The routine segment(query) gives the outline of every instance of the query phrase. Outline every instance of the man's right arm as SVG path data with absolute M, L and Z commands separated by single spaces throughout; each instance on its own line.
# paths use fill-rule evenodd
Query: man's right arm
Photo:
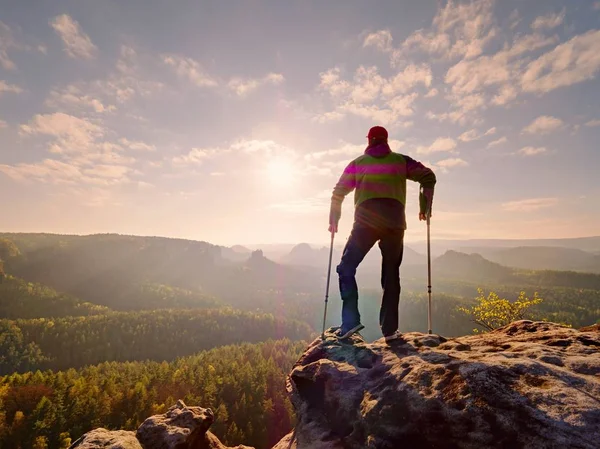
M 330 215 L 329 219 L 330 229 L 329 227 L 330 232 L 337 232 L 337 228 L 341 215 L 342 203 L 346 195 L 350 193 L 356 186 L 356 179 L 355 175 L 356 171 L 356 167 L 353 160 L 345 169 L 338 182 L 334 188 L 331 200 Z

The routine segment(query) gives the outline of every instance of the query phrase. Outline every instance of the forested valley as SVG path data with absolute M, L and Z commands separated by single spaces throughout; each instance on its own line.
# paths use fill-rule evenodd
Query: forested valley
M 246 444 L 265 449 L 291 429 L 294 413 L 285 393 L 285 375 L 310 341 L 320 333 L 326 272 L 315 267 L 278 264 L 256 251 L 244 258 L 228 259 L 226 249 L 208 243 L 174 239 L 110 235 L 68 236 L 45 234 L 0 234 L 0 448 L 63 448 L 90 429 L 97 427 L 133 429 L 153 413 L 162 413 L 178 399 L 213 409 L 217 419 L 211 430 L 228 445 Z M 488 261 L 480 255 L 450 251 L 434 260 L 433 331 L 449 337 L 471 333 L 475 325 L 457 308 L 473 304 L 479 288 L 513 300 L 523 291 L 532 297 L 535 292 L 544 300 L 532 310 L 532 318 L 544 319 L 579 327 L 600 322 L 600 275 L 582 272 L 518 269 Z M 411 263 L 402 266 L 401 331 L 426 331 L 427 320 L 426 266 Z M 377 323 L 381 298 L 378 270 L 367 266 L 359 268 L 360 306 L 367 341 L 381 338 Z M 330 295 L 327 326 L 339 325 L 341 305 L 334 276 Z

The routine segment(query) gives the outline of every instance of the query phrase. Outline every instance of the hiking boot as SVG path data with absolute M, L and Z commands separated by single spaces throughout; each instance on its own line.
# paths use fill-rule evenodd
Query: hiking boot
M 364 325 L 360 324 L 356 325 L 356 326 L 345 332 L 344 333 L 342 328 L 338 329 L 335 333 L 338 340 L 342 340 L 347 338 L 363 329 L 364 329 Z
M 388 342 L 402 339 L 402 334 L 398 331 L 397 331 L 393 333 L 393 334 L 385 336 L 384 337 L 385 342 Z

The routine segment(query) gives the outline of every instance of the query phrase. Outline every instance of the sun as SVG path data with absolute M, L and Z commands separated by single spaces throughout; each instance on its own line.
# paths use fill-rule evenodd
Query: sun
M 277 159 L 269 162 L 266 168 L 266 172 L 267 178 L 271 184 L 281 187 L 286 186 L 291 186 L 294 182 L 296 173 L 295 168 L 291 161 L 286 159 Z

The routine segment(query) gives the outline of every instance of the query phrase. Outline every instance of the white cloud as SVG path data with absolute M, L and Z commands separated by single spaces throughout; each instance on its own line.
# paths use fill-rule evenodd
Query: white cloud
M 240 139 L 232 144 L 230 147 L 232 150 L 250 154 L 262 153 L 268 155 L 276 154 L 283 155 L 283 153 L 290 152 L 291 150 L 284 146 L 279 144 L 272 140 L 246 139 Z
M 593 79 L 600 68 L 600 30 L 592 30 L 586 33 L 576 36 L 541 56 L 527 65 L 526 70 L 521 79 L 521 86 L 524 91 L 538 93 L 542 93 L 588 80 Z
M 388 98 L 407 93 L 420 84 L 427 87 L 431 86 L 432 76 L 431 68 L 425 64 L 417 65 L 411 64 L 395 75 L 386 79 L 379 74 L 377 67 L 360 66 L 355 72 L 351 81 L 341 79 L 341 70 L 336 67 L 320 74 L 321 80 L 319 87 L 335 98 L 343 98 L 359 104 L 371 103 L 382 96 Z
M 432 27 L 428 30 L 419 30 L 415 32 L 404 41 L 400 49 L 396 51 L 394 57 L 396 61 L 401 60 L 407 53 L 417 50 L 447 58 L 463 57 L 469 59 L 479 56 L 485 48 L 497 34 L 498 30 L 494 23 L 493 12 L 493 0 L 478 0 L 462 3 L 448 1 L 444 7 L 439 8 L 433 20 Z
M 450 68 L 447 72 L 444 81 L 452 86 L 452 92 L 457 95 L 465 95 L 480 91 L 488 87 L 509 82 L 512 77 L 512 69 L 509 63 L 510 57 L 507 51 L 503 51 L 490 56 L 483 56 L 476 59 L 468 60 L 462 60 Z
M 439 89 L 434 88 L 430 89 L 428 93 L 423 97 L 427 98 L 432 98 L 438 95 L 439 91 L 437 90 Z
M 160 82 L 148 79 L 147 74 L 151 71 L 146 67 L 141 66 L 137 52 L 132 48 L 128 46 L 122 45 L 120 51 L 120 55 L 114 70 L 106 79 L 102 79 L 87 83 L 82 83 L 76 84 L 80 91 L 84 92 L 88 95 L 100 98 L 106 103 L 110 102 L 125 103 L 137 96 L 146 97 L 150 96 L 164 89 L 164 85 Z
M 137 66 L 137 62 L 138 56 L 136 51 L 133 47 L 125 45 L 121 45 L 120 52 L 120 56 L 116 64 L 116 68 L 120 73 L 128 75 L 132 75 L 136 72 Z
M 451 94 L 448 98 L 456 108 L 455 121 L 458 116 L 464 123 L 468 119 L 475 121 L 477 117 L 473 112 L 486 107 L 490 103 L 498 106 L 507 105 L 517 98 L 521 75 L 526 62 L 522 55 L 552 44 L 556 42 L 557 37 L 546 37 L 540 34 L 533 34 L 529 35 L 517 35 L 510 45 L 506 44 L 503 49 L 494 54 L 481 56 L 469 59 L 465 58 L 448 69 L 444 79 L 446 84 L 451 85 Z M 478 95 L 472 98 L 477 101 L 466 101 L 468 95 Z
M 130 167 L 114 165 L 95 165 L 94 167 L 85 169 L 82 172 L 86 175 L 103 178 L 111 178 L 122 179 L 125 175 L 131 171 Z
M 137 151 L 148 152 L 156 151 L 156 147 L 141 141 L 133 141 L 126 138 L 121 138 L 119 141 L 120 144 L 129 149 L 133 151 Z
M 233 90 L 238 96 L 243 96 L 255 90 L 260 86 L 268 84 L 278 85 L 284 82 L 285 79 L 283 75 L 278 73 L 271 73 L 260 79 L 255 79 L 233 78 L 229 81 L 228 85 L 229 89 Z
M 497 130 L 496 127 L 493 127 L 489 129 L 484 133 L 484 136 L 494 135 L 495 134 Z
M 65 162 L 53 159 L 46 159 L 36 163 L 22 163 L 14 165 L 0 165 L 0 171 L 16 181 L 25 183 L 34 182 L 69 185 L 73 187 L 84 184 L 102 186 L 107 186 L 123 184 L 131 181 L 127 176 L 131 169 L 127 167 L 98 165 L 92 167 L 84 168 L 72 162 Z
M 18 94 L 23 92 L 23 89 L 16 85 L 9 84 L 6 82 L 2 80 L 0 80 L 0 94 L 4 92 L 13 93 L 14 93 Z
M 37 50 L 38 52 L 44 54 L 42 55 L 47 55 L 48 50 L 46 46 L 46 45 L 41 44 L 37 46 Z
M 162 59 L 165 64 L 173 68 L 179 77 L 186 79 L 199 87 L 214 87 L 218 85 L 218 83 L 215 79 L 205 72 L 198 62 L 191 58 L 185 57 L 178 55 L 163 55 Z
M 414 93 L 409 95 L 400 95 L 393 98 L 388 101 L 387 104 L 393 112 L 394 116 L 407 117 L 413 115 L 414 111 L 413 106 L 414 102 L 418 96 L 418 94 Z
M 550 13 L 542 16 L 538 16 L 531 24 L 531 28 L 535 30 L 552 29 L 557 27 L 562 24 L 565 17 L 565 8 L 559 13 Z
M 435 165 L 441 168 L 446 169 L 457 167 L 462 167 L 467 166 L 470 164 L 468 162 L 462 159 L 458 158 L 449 158 L 437 162 Z
M 521 148 L 518 152 L 520 155 L 525 156 L 532 156 L 542 154 L 547 152 L 547 149 L 544 147 L 533 147 L 529 146 L 527 147 Z
M 382 89 L 383 95 L 390 96 L 399 93 L 407 93 L 416 86 L 420 84 L 426 87 L 430 87 L 433 78 L 431 69 L 427 64 L 415 65 L 410 63 L 405 69 L 383 83 Z
M 304 155 L 305 160 L 310 161 L 321 160 L 327 158 L 338 158 L 339 156 L 348 157 L 356 157 L 360 155 L 364 152 L 366 145 L 358 145 L 346 143 L 341 146 L 341 147 L 328 150 L 314 152 Z
M 426 117 L 431 120 L 436 120 L 441 122 L 445 121 L 449 121 L 453 123 L 458 123 L 464 125 L 469 121 L 466 112 L 461 110 L 453 110 L 449 112 L 439 113 L 434 113 L 431 111 L 426 112 Z M 477 124 L 482 119 L 471 119 L 472 124 Z
M 592 127 L 596 127 L 600 126 L 600 119 L 593 119 L 595 120 L 591 120 L 585 123 L 585 126 Z
M 363 48 L 372 46 L 376 48 L 381 51 L 386 52 L 392 51 L 393 39 L 390 30 L 381 30 L 374 33 L 371 33 L 366 36 L 363 42 Z
M 207 148 L 194 148 L 186 154 L 174 157 L 172 163 L 179 166 L 192 165 L 201 165 L 208 160 L 233 152 L 239 155 L 259 155 L 268 157 L 275 156 L 291 159 L 295 159 L 296 155 L 294 150 L 284 145 L 282 145 L 272 140 L 248 139 L 240 139 L 227 146 Z
M 500 88 L 500 91 L 492 99 L 492 103 L 496 105 L 501 106 L 508 104 L 518 97 L 518 91 L 512 85 L 506 84 Z
M 528 199 L 518 200 L 507 202 L 502 204 L 502 208 L 507 211 L 516 212 L 529 212 L 537 210 L 554 206 L 558 203 L 558 198 L 535 198 L 533 199 Z
M 414 95 L 404 97 L 400 96 L 389 101 L 393 106 L 392 108 L 382 107 L 375 105 L 364 105 L 348 102 L 339 107 L 339 110 L 347 112 L 360 117 L 367 118 L 377 123 L 387 126 L 393 124 L 399 124 L 398 121 L 401 117 L 411 116 L 414 112 L 411 105 L 415 97 Z
M 556 130 L 563 126 L 563 121 L 555 117 L 551 116 L 541 116 L 536 118 L 533 122 L 523 129 L 522 133 L 527 134 L 546 134 Z
M 0 20 L 0 65 L 6 70 L 12 70 L 16 69 L 15 63 L 11 60 L 8 54 L 11 50 L 20 48 L 13 36 L 11 28 Z
M 377 67 L 370 67 L 360 66 L 357 70 L 354 76 L 354 81 L 352 87 L 352 91 L 349 98 L 354 102 L 361 104 L 374 102 L 378 98 L 381 91 L 384 86 L 385 82 L 384 78 L 379 75 Z
M 366 140 L 364 144 L 356 144 L 344 143 L 340 146 L 332 149 L 309 153 L 304 156 L 304 159 L 309 162 L 324 161 L 322 160 L 331 159 L 348 161 L 348 158 L 354 158 L 359 156 L 364 153 L 366 146 Z M 393 139 L 388 141 L 391 151 L 397 151 L 405 145 L 405 142 Z
M 461 134 L 457 139 L 463 142 L 468 142 L 476 140 L 480 138 L 480 137 L 475 129 L 471 129 L 471 130 L 465 132 Z
M 65 107 L 69 109 L 91 109 L 98 113 L 111 112 L 117 109 L 114 105 L 104 105 L 100 99 L 88 94 L 84 94 L 80 88 L 75 85 L 69 85 L 61 90 L 52 90 L 49 95 L 45 103 L 48 107 L 56 108 Z
M 31 135 L 36 135 L 40 134 L 54 137 L 55 139 L 49 149 L 51 152 L 59 154 L 76 153 L 84 153 L 88 151 L 97 138 L 101 137 L 105 131 L 100 127 L 87 120 L 79 118 L 63 113 L 53 113 L 55 114 L 36 115 L 27 125 L 21 125 L 20 129 L 21 133 Z
M 518 10 L 516 9 L 510 14 L 509 19 L 510 24 L 509 27 L 512 31 L 513 30 L 518 26 L 522 19 Z
M 355 72 L 351 81 L 341 79 L 341 69 L 336 67 L 320 74 L 321 80 L 319 89 L 329 94 L 334 105 L 333 111 L 317 114 L 312 120 L 321 123 L 342 119 L 345 115 L 350 114 L 369 119 L 385 125 L 396 124 L 407 127 L 411 124 L 400 119 L 404 117 L 411 117 L 414 113 L 414 103 L 419 94 L 415 93 L 406 93 L 419 84 L 429 87 L 432 77 L 430 66 L 424 65 L 410 65 L 390 78 L 384 78 L 379 73 L 377 67 L 360 66 Z
M 322 124 L 326 123 L 335 122 L 342 120 L 345 116 L 345 114 L 341 112 L 337 111 L 331 111 L 315 115 L 311 120 L 318 123 Z
M 52 27 L 63 41 L 64 46 L 64 50 L 70 57 L 75 58 L 79 57 L 89 59 L 93 57 L 97 49 L 87 34 L 82 31 L 77 21 L 76 21 L 66 14 L 61 15 L 56 17 L 49 22 Z
M 496 146 L 501 145 L 507 142 L 509 140 L 505 137 L 502 137 L 498 139 L 490 142 L 488 143 L 487 148 L 490 148 Z
M 79 167 L 71 164 L 51 159 L 45 159 L 44 161 L 32 164 L 27 164 L 23 163 L 15 165 L 0 165 L 0 172 L 4 173 L 11 178 L 17 181 L 29 181 L 52 182 L 63 184 L 66 183 L 73 183 L 80 178 L 82 174 Z
M 346 81 L 341 79 L 341 71 L 337 66 L 324 72 L 320 73 L 320 89 L 327 91 L 331 95 L 335 97 L 339 96 L 346 95 L 351 89 L 350 83 Z
M 200 148 L 193 148 L 190 152 L 184 155 L 178 156 L 172 159 L 173 164 L 178 166 L 195 165 L 201 165 L 206 161 L 212 158 L 216 155 L 222 152 L 222 150 L 215 148 L 208 148 L 204 149 Z
M 446 137 L 447 138 L 437 138 L 429 147 L 421 146 L 417 148 L 417 154 L 428 154 L 438 152 L 454 152 L 457 145 L 454 139 Z

